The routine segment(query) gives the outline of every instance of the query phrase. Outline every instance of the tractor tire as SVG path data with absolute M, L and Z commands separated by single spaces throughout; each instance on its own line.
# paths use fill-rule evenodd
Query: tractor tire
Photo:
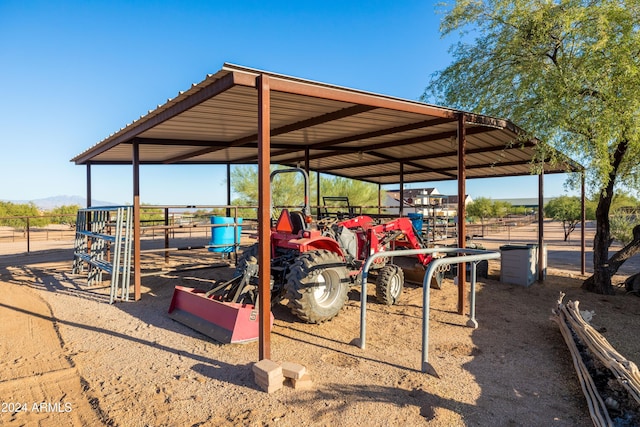
M 403 290 L 404 280 L 404 272 L 398 265 L 390 264 L 382 268 L 378 273 L 376 281 L 376 298 L 380 304 L 391 305 L 396 304 Z
M 349 285 L 348 270 L 341 257 L 329 250 L 314 250 L 300 254 L 291 266 L 286 278 L 285 290 L 289 308 L 299 318 L 308 323 L 320 323 L 330 320 L 338 314 L 346 302 Z
M 488 261 L 486 260 L 482 260 L 477 263 L 476 268 L 476 278 L 479 279 L 484 279 L 488 278 Z M 468 275 L 470 278 L 470 271 Z

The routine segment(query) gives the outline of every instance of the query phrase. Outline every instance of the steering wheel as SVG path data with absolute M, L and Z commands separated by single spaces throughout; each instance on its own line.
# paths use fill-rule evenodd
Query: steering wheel
M 317 220 L 317 224 L 318 228 L 327 228 L 336 223 L 339 221 L 338 218 L 334 217 L 324 217 L 324 218 Z

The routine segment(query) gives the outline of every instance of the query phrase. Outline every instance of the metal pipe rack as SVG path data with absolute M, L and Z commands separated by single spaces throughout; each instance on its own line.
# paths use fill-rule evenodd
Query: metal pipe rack
M 102 281 L 102 273 L 106 272 L 111 275 L 110 303 L 113 303 L 118 296 L 125 301 L 129 301 L 129 293 L 132 246 L 132 208 L 128 206 L 112 206 L 108 207 L 95 207 L 77 210 L 76 235 L 74 247 L 74 260 L 72 270 L 73 274 L 83 273 L 86 264 L 88 268 L 88 275 L 87 284 L 91 285 Z M 115 217 L 111 214 L 115 213 Z
M 386 251 L 376 253 L 369 257 L 365 263 L 362 273 L 361 296 L 361 313 L 359 347 L 365 350 L 366 342 L 366 316 L 367 282 L 368 271 L 375 260 L 382 257 L 440 253 L 466 254 L 462 256 L 439 258 L 432 260 L 429 264 L 423 280 L 423 308 L 422 331 L 422 372 L 434 372 L 428 361 L 428 342 L 430 291 L 430 284 L 432 276 L 436 269 L 444 265 L 460 264 L 468 262 L 472 264 L 470 281 L 471 283 L 470 318 L 467 323 L 468 327 L 477 328 L 478 324 L 475 318 L 475 300 L 476 266 L 478 261 L 500 258 L 500 252 L 462 248 L 448 248 L 437 248 L 402 250 Z

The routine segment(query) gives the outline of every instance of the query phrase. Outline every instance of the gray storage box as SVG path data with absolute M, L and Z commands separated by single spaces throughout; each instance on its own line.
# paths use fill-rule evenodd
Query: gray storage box
M 500 280 L 505 283 L 515 284 L 523 286 L 529 286 L 537 280 L 538 266 L 538 259 L 539 253 L 537 244 L 527 244 L 525 245 L 505 245 L 500 247 L 501 253 L 501 273 Z M 546 247 L 543 247 L 543 278 L 546 272 Z

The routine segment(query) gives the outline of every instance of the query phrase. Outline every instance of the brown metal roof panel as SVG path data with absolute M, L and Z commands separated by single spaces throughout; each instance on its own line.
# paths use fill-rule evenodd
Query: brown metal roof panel
M 399 169 L 398 164 L 390 164 L 384 167 L 375 166 L 360 168 L 356 171 L 350 171 L 340 170 L 339 172 L 344 174 L 355 179 L 363 180 L 376 179 L 376 177 L 391 176 L 391 175 L 398 176 L 398 171 Z
M 325 99 L 295 94 L 273 91 L 272 90 L 270 99 L 271 101 L 272 107 L 283 108 L 289 108 L 294 109 L 299 105 L 299 109 L 309 111 L 318 110 L 331 111 L 349 107 L 355 105 L 354 103 L 347 102 L 329 99 Z M 254 90 L 256 94 L 258 93 Z
M 257 157 L 257 149 L 254 147 L 244 147 L 241 146 L 237 147 L 233 147 L 217 150 L 188 159 L 188 162 L 200 163 L 210 161 L 214 162 L 227 161 L 233 163 L 238 159 L 256 155 Z M 252 162 L 244 162 L 247 163 L 254 163 Z
M 481 164 L 490 165 L 494 165 L 509 162 L 517 161 L 526 160 L 516 155 L 517 153 L 506 151 L 496 151 L 498 152 L 493 152 L 473 154 L 467 154 L 466 161 L 467 165 Z
M 202 147 L 184 146 L 169 146 L 159 145 L 139 144 L 139 150 L 141 163 L 162 163 L 178 153 L 188 152 L 191 150 L 200 148 Z M 94 157 L 91 162 L 120 162 L 131 163 L 133 149 L 131 144 L 121 144 Z
M 388 155 L 395 158 L 411 160 L 416 159 L 427 159 L 441 152 L 442 143 L 437 142 L 426 143 L 409 145 L 399 145 L 397 146 L 391 145 L 385 148 L 373 150 L 374 151 L 381 154 Z
M 176 118 L 159 125 L 153 130 L 149 130 L 139 135 L 143 137 L 159 137 L 154 133 L 160 133 L 164 131 L 184 130 L 185 131 L 203 129 L 223 130 L 231 126 L 239 129 L 241 128 L 246 129 L 250 128 L 255 129 L 255 123 L 250 115 L 245 116 L 241 115 L 237 115 L 229 120 L 224 120 L 224 117 L 219 116 L 214 119 L 206 121 L 191 118 L 187 116 Z M 210 134 L 209 137 L 215 139 L 220 139 L 218 135 Z
M 202 148 L 197 146 L 172 146 L 150 145 L 140 145 L 140 157 L 146 161 L 159 162 L 165 162 L 170 161 L 173 157 L 182 155 Z
M 257 111 L 255 103 L 245 105 L 233 101 L 225 101 L 214 99 L 206 102 L 168 120 L 188 119 L 194 122 L 201 121 L 207 122 L 213 120 L 217 120 L 232 119 L 238 116 L 242 117 L 249 116 Z
M 530 169 L 527 167 L 516 167 L 500 166 L 502 167 L 476 168 L 468 168 L 466 172 L 467 178 L 482 178 L 491 177 L 510 176 L 514 176 L 527 175 L 531 173 Z
M 366 146 L 370 149 L 375 149 L 381 146 L 386 146 L 412 143 L 427 140 L 419 129 L 426 133 L 429 130 L 424 126 L 431 126 L 442 123 L 449 119 L 428 119 L 411 123 L 396 125 L 388 125 L 363 133 L 357 134 L 353 133 L 336 139 L 326 141 L 316 145 L 316 147 L 327 147 L 338 144 L 355 148 Z M 408 134 L 405 132 L 413 132 Z M 428 138 L 433 139 L 433 137 Z
M 284 152 L 279 152 L 279 154 L 274 154 L 272 151 L 271 159 L 272 163 L 283 164 L 303 164 L 305 158 L 305 154 L 304 150 L 291 149 Z M 254 158 L 257 159 L 257 150 L 254 154 Z M 311 163 L 312 165 L 314 161 L 312 159 Z M 315 169 L 312 166 L 311 169 Z
M 185 109 L 189 109 L 192 105 L 197 104 L 211 96 L 229 89 L 235 84 L 235 74 L 223 69 L 214 74 L 210 74 L 201 82 L 197 84 L 193 84 L 189 90 L 179 92 L 175 98 L 169 100 L 163 105 L 158 106 L 155 110 L 149 110 L 149 113 L 133 121 L 75 157 L 71 160 L 79 164 L 91 161 L 93 156 L 112 147 L 112 146 L 136 136 L 142 131 L 150 128 Z
M 451 140 L 455 140 L 456 132 L 452 126 L 451 129 L 436 133 L 427 130 L 419 131 L 411 131 L 382 136 L 382 137 L 352 142 L 343 145 L 347 147 L 358 147 L 369 146 L 373 149 L 393 147 L 402 147 L 414 145 L 420 146 L 420 144 L 430 144 L 421 147 L 422 149 L 437 146 L 437 144 L 449 144 Z
M 480 133 L 470 134 L 467 138 L 467 149 L 471 150 L 490 147 L 497 147 L 495 148 L 503 147 L 505 148 L 513 146 L 516 141 L 512 136 L 502 131 L 496 130 L 485 132 L 481 132 L 479 128 L 477 129 Z
M 340 111 L 348 111 L 357 105 L 354 104 L 337 101 L 312 98 L 303 96 L 273 92 L 271 99 L 271 122 L 273 128 L 279 128 L 286 125 L 292 126 L 294 131 L 303 127 L 307 128 L 333 120 L 331 115 L 336 114 L 340 117 Z M 299 122 L 299 126 L 293 126 Z
M 393 132 L 397 139 L 402 139 L 422 136 L 427 137 L 430 139 L 444 139 L 457 136 L 457 128 L 455 122 L 443 123 L 431 120 L 419 120 L 412 123 L 421 124 L 425 124 L 425 126 L 414 129 L 408 129 L 403 132 Z
M 297 94 L 322 99 L 330 99 L 379 107 L 402 111 L 417 112 L 424 115 L 429 114 L 435 117 L 455 117 L 456 110 L 448 108 L 426 104 L 421 102 L 408 100 L 329 84 L 251 68 L 228 63 L 223 64 L 223 70 L 231 71 L 235 74 L 243 74 L 252 76 L 255 81 L 255 76 L 262 75 L 270 76 L 270 86 L 272 93 L 280 92 Z
M 310 164 L 314 166 L 314 169 L 325 170 L 336 167 L 339 168 L 346 166 L 356 166 L 365 163 L 368 159 L 358 153 L 343 154 L 339 156 L 333 156 L 323 157 L 318 159 L 314 159 L 313 153 L 310 151 L 310 157 L 311 159 Z
M 399 111 L 382 108 L 374 108 L 351 117 L 354 122 L 359 122 L 366 125 L 383 129 L 388 127 L 404 125 L 405 124 L 431 121 L 435 122 L 436 117 L 408 112 Z
M 102 152 L 92 158 L 92 161 L 102 162 L 106 161 L 110 162 L 114 161 L 118 162 L 125 161 L 131 163 L 132 159 L 132 151 L 133 149 L 131 144 L 120 144 L 114 147 L 107 151 Z
M 377 109 L 363 112 L 359 114 L 347 117 L 340 121 L 340 123 L 348 126 L 371 130 L 378 130 L 420 122 L 424 122 L 427 117 L 415 117 L 416 115 L 407 113 L 403 114 L 388 114 L 391 110 Z
M 338 119 L 327 121 L 319 121 L 317 124 L 311 123 L 304 129 L 293 131 L 287 134 L 281 135 L 279 141 L 286 142 L 296 143 L 301 140 L 310 141 L 329 141 L 342 138 L 346 136 L 354 136 L 383 130 L 416 123 L 423 123 L 430 117 L 413 113 L 409 113 L 377 108 L 372 110 L 337 118 Z M 293 103 L 290 107 L 296 112 L 301 111 L 300 106 Z M 419 130 L 408 134 L 409 136 L 414 135 L 419 135 L 421 131 Z M 388 137 L 382 140 L 388 140 L 394 137 Z M 341 107 L 350 108 L 344 105 Z M 304 132 L 304 138 L 301 136 Z M 272 105 L 272 112 L 274 108 Z
M 301 163 L 304 159 L 304 146 L 310 147 L 311 166 L 323 167 L 341 176 L 367 173 L 369 181 L 385 183 L 399 182 L 398 159 L 404 160 L 405 182 L 438 180 L 455 177 L 457 167 L 456 142 L 457 128 L 454 110 L 364 92 L 225 64 L 223 69 L 135 122 L 122 129 L 72 160 L 78 163 L 97 161 L 130 162 L 132 152 L 129 141 L 133 138 L 173 139 L 171 143 L 164 144 L 141 141 L 141 163 L 163 161 L 205 163 L 256 161 L 257 106 L 256 75 L 263 74 L 271 76 L 271 96 L 272 154 L 275 161 Z M 526 160 L 532 158 L 534 151 L 530 148 L 507 150 L 504 146 L 517 144 L 517 135 L 524 133 L 506 120 L 467 114 L 467 163 L 471 177 L 481 170 L 494 171 L 486 164 L 497 164 L 501 170 L 521 174 L 530 168 Z M 212 147 L 202 144 L 189 144 L 187 140 L 212 142 Z M 214 146 L 227 140 L 234 147 L 224 148 Z M 429 118 L 434 120 L 431 127 L 421 127 Z M 177 148 L 179 139 L 186 139 L 184 147 Z M 333 159 L 326 155 L 341 153 Z
M 410 131 L 388 135 L 384 135 L 366 139 L 361 139 L 342 144 L 340 145 L 345 148 L 357 148 L 370 147 L 370 149 L 384 149 L 390 147 L 409 147 L 414 146 L 414 148 L 425 141 L 433 142 L 429 140 L 433 137 L 428 133 L 424 131 Z
M 373 129 L 370 125 L 359 125 L 352 122 L 347 123 L 341 120 L 330 124 L 315 126 L 281 135 L 272 138 L 273 141 L 278 142 L 296 144 L 303 142 L 307 144 L 319 144 L 338 139 L 345 136 L 358 135 Z M 329 147 L 332 145 L 326 145 Z
M 296 129 L 292 129 L 289 133 L 280 135 L 281 141 L 300 141 L 300 135 L 312 133 L 317 136 L 313 141 L 325 141 L 349 135 L 356 135 L 374 130 L 383 129 L 388 126 L 392 126 L 394 122 L 389 120 L 383 120 L 381 115 L 372 115 L 372 112 L 367 112 L 365 108 L 356 109 L 354 105 L 329 112 L 316 112 L 314 116 L 307 118 L 308 122 L 304 128 Z M 283 111 L 283 113 L 290 113 L 292 117 L 296 114 L 300 114 L 298 109 L 293 106 L 294 110 L 290 112 Z M 411 120 L 407 120 L 401 123 L 411 123 Z M 343 110 L 346 114 L 340 114 Z M 354 110 L 352 114 L 350 110 Z
M 453 169 L 457 169 L 457 158 L 453 159 L 441 158 L 435 158 L 433 159 L 428 159 L 417 161 L 412 161 L 411 164 L 418 165 L 425 169 L 438 170 Z
M 255 133 L 255 128 L 249 119 L 245 122 L 237 119 L 233 121 L 212 121 L 208 123 L 197 123 L 189 124 L 188 122 L 174 121 L 168 122 L 153 129 L 140 134 L 141 137 L 146 138 L 177 139 L 183 139 L 187 140 L 191 139 L 225 141 L 232 141 L 250 133 Z
M 223 93 L 175 117 L 169 119 L 142 134 L 145 137 L 162 137 L 162 132 L 176 132 L 200 129 L 206 129 L 209 133 L 208 138 L 223 139 L 224 135 L 218 135 L 213 132 L 230 133 L 229 140 L 245 132 L 240 129 L 248 127 L 256 129 L 257 111 L 255 102 L 243 104 L 239 101 L 243 98 L 242 94 Z M 229 129 L 237 129 L 231 133 Z M 173 135 L 169 137 L 177 137 Z

